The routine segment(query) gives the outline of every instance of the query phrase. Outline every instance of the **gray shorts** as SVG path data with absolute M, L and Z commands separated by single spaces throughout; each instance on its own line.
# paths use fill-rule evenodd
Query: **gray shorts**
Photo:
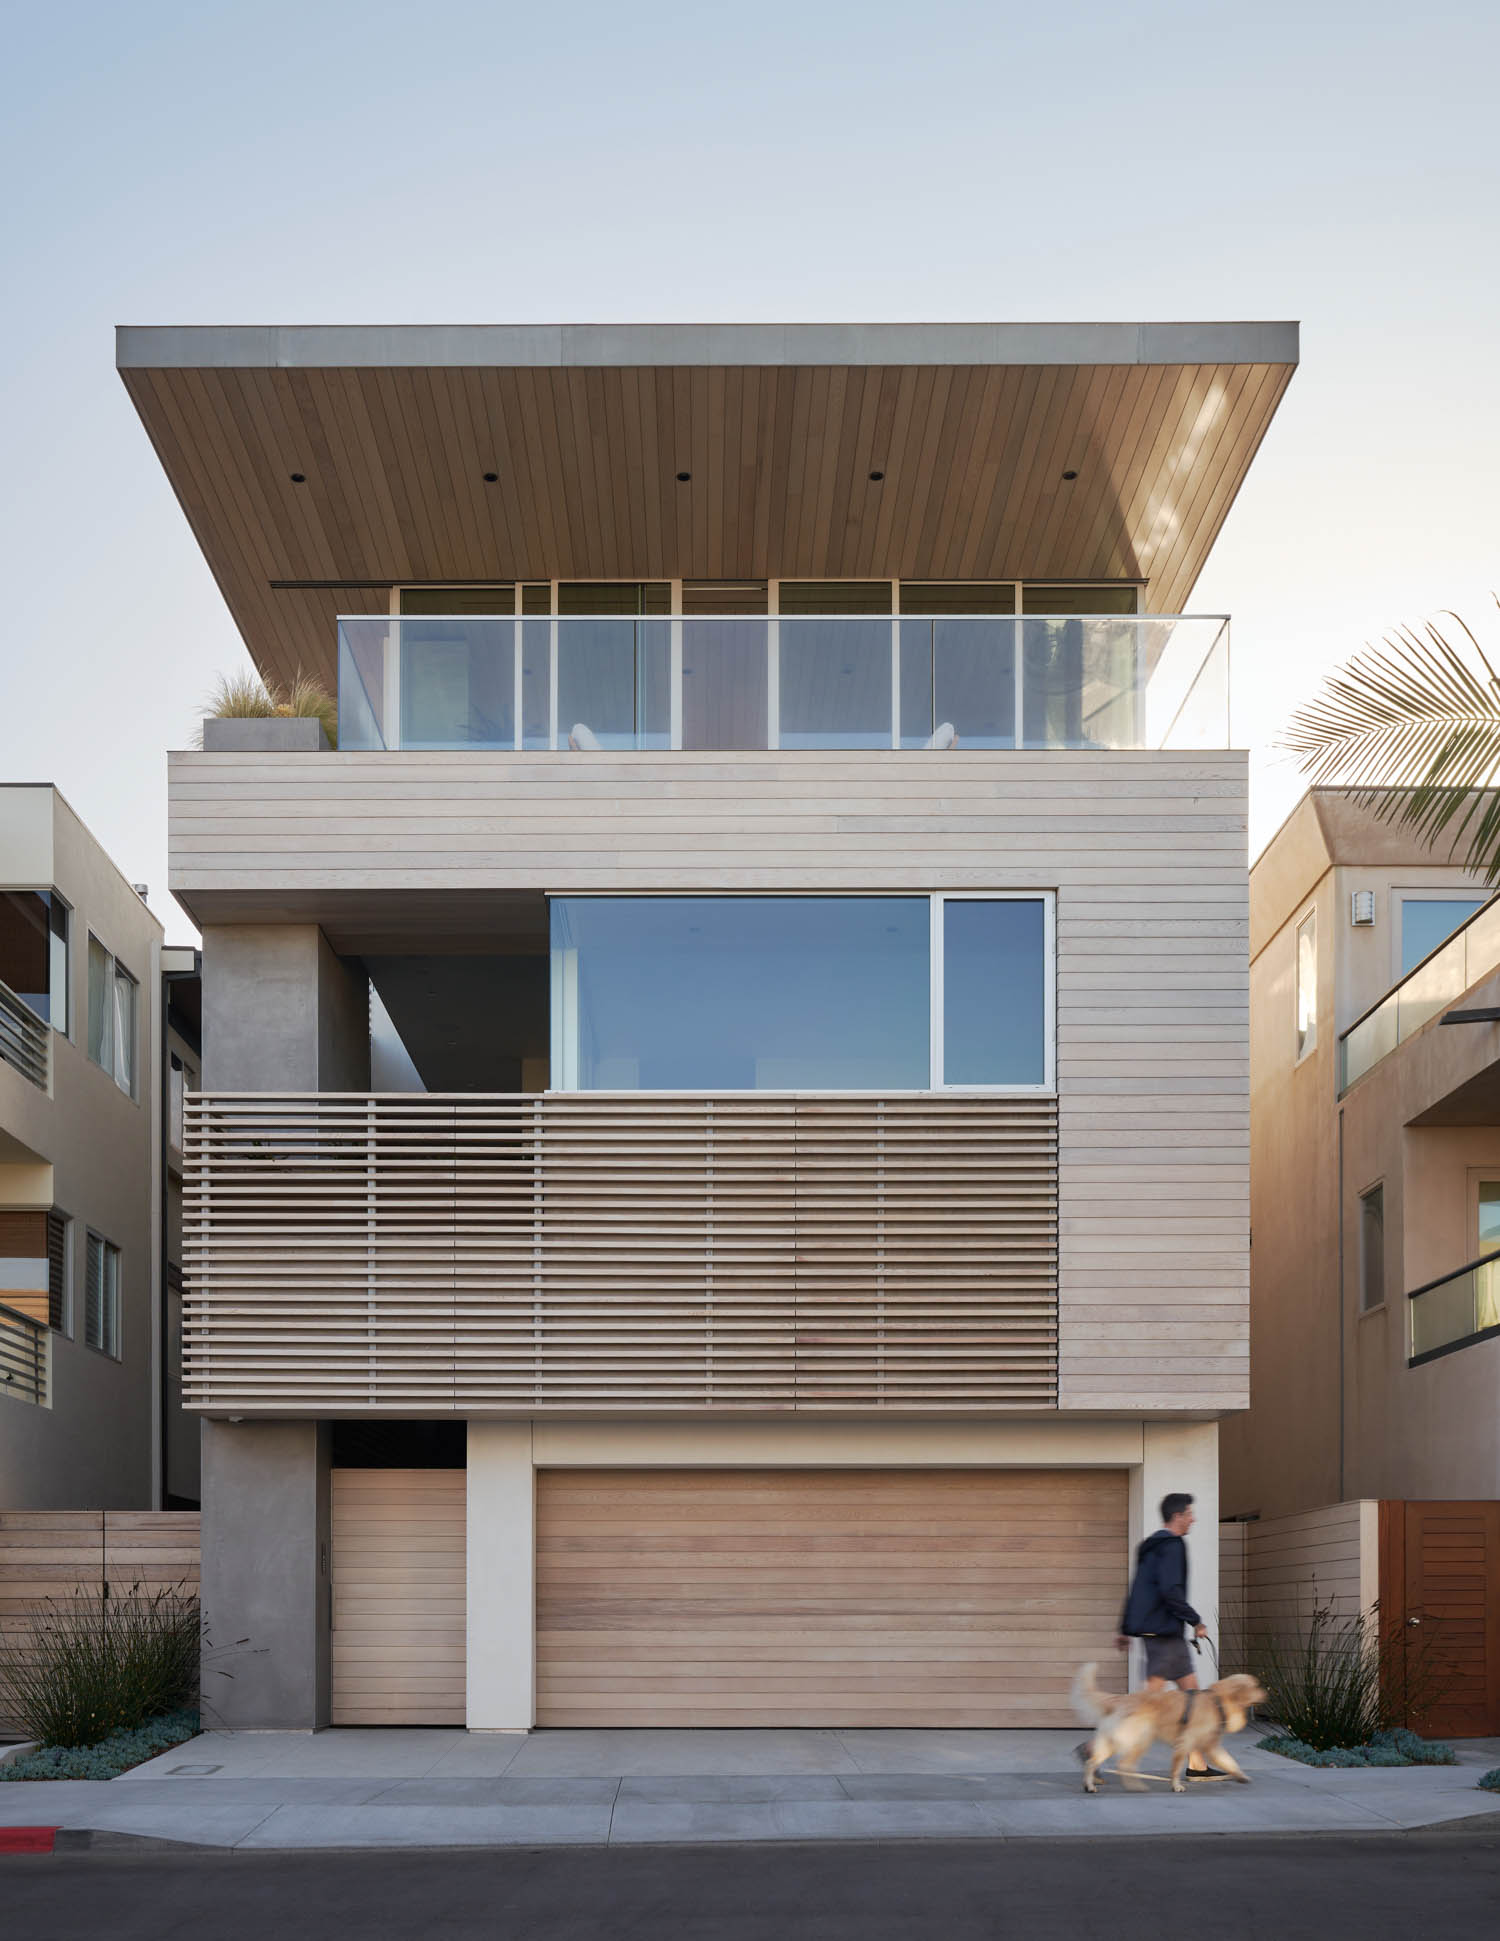
M 1171 1681 L 1177 1681 L 1192 1674 L 1194 1670 L 1193 1658 L 1185 1636 L 1179 1635 L 1151 1635 L 1141 1638 L 1145 1648 L 1146 1677 L 1158 1677 Z

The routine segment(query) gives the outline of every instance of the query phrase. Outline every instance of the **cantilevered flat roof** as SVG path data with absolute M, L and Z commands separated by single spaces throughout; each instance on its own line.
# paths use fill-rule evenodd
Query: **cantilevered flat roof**
M 257 664 L 277 678 L 302 667 L 332 679 L 336 613 L 385 610 L 389 585 L 541 579 L 695 579 L 830 578 L 1140 580 L 1152 611 L 1181 610 L 1298 360 L 1294 322 L 1190 323 L 121 327 L 116 338 L 119 370 Z

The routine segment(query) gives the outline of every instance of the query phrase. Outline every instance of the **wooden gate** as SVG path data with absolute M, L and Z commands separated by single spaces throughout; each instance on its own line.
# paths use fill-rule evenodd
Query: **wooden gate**
M 1478 1737 L 1500 1734 L 1500 1501 L 1383 1501 L 1380 1506 L 1380 1595 L 1383 1635 L 1405 1661 L 1412 1701 L 1410 1725 L 1435 1737 Z

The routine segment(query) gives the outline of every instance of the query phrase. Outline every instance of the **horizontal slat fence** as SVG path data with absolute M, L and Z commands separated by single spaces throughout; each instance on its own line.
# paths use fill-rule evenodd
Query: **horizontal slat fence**
M 197 1595 L 200 1563 L 200 1518 L 197 1512 L 57 1510 L 53 1511 L 0 1511 L 0 1639 L 9 1640 L 26 1628 L 30 1612 L 39 1604 L 82 1596 L 120 1598 L 184 1586 L 185 1594 Z M 0 1683 L 0 1735 L 11 1728 Z
M 190 1407 L 248 1413 L 467 1411 L 948 1410 L 1053 1406 L 1056 1398 L 1056 1105 L 1036 1098 L 655 1097 L 203 1094 L 189 1097 L 185 1133 L 185 1399 Z

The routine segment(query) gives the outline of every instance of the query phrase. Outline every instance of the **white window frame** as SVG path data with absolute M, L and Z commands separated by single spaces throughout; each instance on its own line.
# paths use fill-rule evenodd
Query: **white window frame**
M 1297 922 L 1294 929 L 1293 990 L 1295 1063 L 1299 1064 L 1314 1053 L 1318 1046 L 1319 1001 L 1318 918 L 1317 906 L 1312 906 Z M 1302 982 L 1302 935 L 1310 926 L 1312 937 L 1312 1005 L 1309 1025 L 1304 1038 L 1301 1014 Z
M 122 1306 L 122 1258 L 120 1248 L 90 1227 L 86 1233 L 82 1338 L 84 1346 L 115 1361 L 121 1360 Z M 88 1297 L 89 1255 L 96 1244 L 101 1250 L 101 1318 L 105 1339 L 98 1341 L 89 1339 Z M 113 1281 L 111 1286 L 108 1269 L 113 1260 Z
M 89 945 L 97 944 L 106 961 L 105 1042 L 103 1048 L 108 1060 L 95 1056 L 91 1045 L 89 1024 L 92 1008 L 92 952 L 86 953 L 85 1026 L 85 1051 L 90 1061 L 112 1078 L 118 1089 L 133 1100 L 139 1100 L 141 1053 L 141 988 L 139 980 L 95 932 L 88 930 Z M 128 1086 L 120 1077 L 120 1051 L 115 1028 L 115 993 L 122 977 L 131 986 L 131 1072 Z
M 1394 911 L 1394 920 L 1391 925 L 1391 943 L 1390 982 L 1393 987 L 1411 973 L 1403 969 L 1404 957 L 1404 912 L 1406 903 L 1476 901 L 1476 911 L 1488 901 L 1491 892 L 1470 882 L 1443 887 L 1425 886 L 1418 888 L 1390 887 L 1388 897 Z M 1452 932 L 1442 943 L 1451 941 Z
M 647 890 L 547 892 L 547 900 L 623 900 L 636 897 L 666 898 L 676 901 L 783 899 L 789 895 L 821 901 L 885 897 L 927 901 L 929 912 L 929 1081 L 926 1087 L 807 1088 L 680 1088 L 671 1094 L 640 1087 L 572 1089 L 555 1083 L 560 1071 L 568 1068 L 569 1039 L 561 1024 L 566 1006 L 576 1007 L 576 965 L 558 966 L 557 953 L 549 948 L 551 984 L 551 1048 L 548 1092 L 569 1096 L 684 1097 L 920 1097 L 934 1094 L 1043 1097 L 1056 1096 L 1056 890 L 1007 888 L 956 891 L 888 890 L 772 891 L 701 891 Z M 1044 913 L 1044 1081 L 1039 1084 L 979 1085 L 947 1084 L 941 1080 L 943 1013 L 943 905 L 948 901 L 1041 901 Z
M 1055 892 L 1034 890 L 978 891 L 940 891 L 930 894 L 930 1005 L 931 1025 L 929 1079 L 932 1091 L 994 1095 L 1050 1095 L 1056 1091 L 1055 973 Z M 944 979 L 945 905 L 956 901 L 1040 901 L 1043 906 L 1044 930 L 1044 1078 L 1040 1084 L 980 1085 L 949 1083 L 944 1076 Z

